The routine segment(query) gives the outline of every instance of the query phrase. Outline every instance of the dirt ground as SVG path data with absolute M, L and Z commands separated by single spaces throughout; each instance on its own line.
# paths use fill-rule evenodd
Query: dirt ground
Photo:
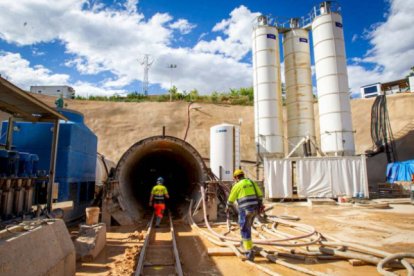
M 313 226 L 320 232 L 346 242 L 351 242 L 386 251 L 391 253 L 413 251 L 414 247 L 414 205 L 393 205 L 388 209 L 367 209 L 363 207 L 343 206 L 308 206 L 303 201 L 294 203 L 277 203 L 269 214 L 298 216 L 302 219 L 299 222 Z M 218 247 L 210 242 L 183 221 L 175 220 L 177 241 L 185 275 L 267 275 L 235 257 L 209 257 L 207 253 L 207 247 Z M 143 226 L 119 227 L 111 227 L 107 233 L 108 243 L 105 249 L 93 262 L 77 262 L 77 275 L 131 275 L 136 265 L 136 256 L 143 243 L 142 236 L 144 228 Z M 354 267 L 344 261 L 326 261 L 315 263 L 307 263 L 289 260 L 289 261 L 312 270 L 326 273 L 330 275 L 378 275 L 374 266 L 368 265 Z M 270 264 L 262 258 L 257 257 L 256 262 L 282 275 L 304 275 L 276 264 Z M 217 226 L 216 231 L 225 232 L 224 226 Z M 401 275 L 405 275 L 403 271 L 397 271 Z
M 84 113 L 86 125 L 98 136 L 98 151 L 116 163 L 131 145 L 145 138 L 162 133 L 162 127 L 165 126 L 167 135 L 183 138 L 187 125 L 187 113 L 188 103 L 183 102 L 161 103 L 146 102 L 142 103 L 124 103 L 67 100 L 68 108 Z M 414 251 L 414 205 L 392 205 L 391 209 L 380 210 L 333 206 L 308 207 L 297 203 L 276 205 L 272 213 L 295 215 L 301 217 L 301 222 L 312 225 L 322 232 L 343 240 L 364 244 L 391 252 Z M 236 124 L 241 120 L 241 157 L 245 160 L 255 160 L 253 106 L 233 106 L 196 103 L 202 108 L 191 110 L 190 115 L 191 121 L 187 141 L 196 148 L 203 157 L 209 157 L 209 147 L 210 127 L 224 122 Z M 129 227 L 113 227 L 108 230 L 106 247 L 96 260 L 89 262 L 84 261 L 77 264 L 77 275 L 131 275 L 136 264 L 135 257 L 142 244 L 139 234 L 145 229 L 142 225 Z M 178 241 L 186 275 L 265 275 L 234 257 L 207 257 L 206 248 L 213 246 L 185 224 L 178 224 Z M 388 96 L 388 109 L 397 147 L 401 160 L 412 159 L 414 155 L 414 107 L 414 93 Z M 373 99 L 358 99 L 351 101 L 353 123 L 355 131 L 356 153 L 362 153 L 372 146 L 370 134 L 370 115 Z M 300 264 L 309 268 L 333 275 L 376 275 L 376 269 L 372 266 L 351 267 L 348 263 L 335 261 L 316 264 Z M 368 172 L 371 181 L 384 181 L 386 160 L 382 154 L 368 160 Z M 299 275 L 277 265 L 266 265 L 283 275 Z M 37 96 L 42 100 L 52 106 L 55 98 L 44 96 Z M 7 119 L 6 115 L 0 112 L 0 120 Z M 316 119 L 316 134 L 320 130 Z M 265 263 L 263 259 L 257 258 L 258 263 Z M 315 114 L 317 114 L 317 104 L 315 104 Z

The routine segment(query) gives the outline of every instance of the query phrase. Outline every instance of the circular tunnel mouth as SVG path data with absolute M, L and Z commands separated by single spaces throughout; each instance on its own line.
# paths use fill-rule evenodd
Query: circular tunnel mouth
M 141 219 L 144 215 L 152 210 L 148 205 L 151 189 L 155 185 L 157 177 L 163 177 L 171 199 L 166 201 L 167 208 L 176 216 L 184 215 L 190 199 L 197 197 L 199 190 L 197 185 L 205 180 L 206 167 L 203 160 L 199 153 L 188 143 L 178 138 L 169 136 L 155 136 L 139 141 L 127 150 L 121 158 L 117 166 L 116 173 L 123 201 L 123 207 L 135 221 Z

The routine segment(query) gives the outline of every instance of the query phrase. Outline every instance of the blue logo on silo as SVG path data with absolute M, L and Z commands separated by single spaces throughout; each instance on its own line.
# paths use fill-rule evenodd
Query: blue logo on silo
M 275 39 L 276 41 L 276 35 L 272 34 L 267 34 L 267 38 L 271 39 Z
M 342 23 L 338 22 L 335 22 L 336 27 L 342 28 L 343 27 Z
M 217 133 L 227 132 L 227 129 L 220 129 L 216 130 L 216 134 Z
M 299 42 L 301 42 L 308 43 L 308 39 L 304 38 L 299 38 Z

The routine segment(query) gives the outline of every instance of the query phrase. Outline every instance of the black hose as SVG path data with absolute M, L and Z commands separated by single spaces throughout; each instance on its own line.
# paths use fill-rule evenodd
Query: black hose
M 376 152 L 380 152 L 385 151 L 387 158 L 388 164 L 397 161 L 398 159 L 396 148 L 393 135 L 389 118 L 387 106 L 386 95 L 380 95 L 376 97 L 376 98 L 372 106 L 371 113 L 371 137 L 375 147 L 377 148 Z

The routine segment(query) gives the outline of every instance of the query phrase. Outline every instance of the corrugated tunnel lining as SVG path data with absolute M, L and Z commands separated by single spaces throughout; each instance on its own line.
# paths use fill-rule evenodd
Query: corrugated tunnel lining
M 169 136 L 155 136 L 139 141 L 128 149 L 121 158 L 117 166 L 116 173 L 116 177 L 119 181 L 120 188 L 122 197 L 124 201 L 124 207 L 133 219 L 140 219 L 144 213 L 150 209 L 148 203 L 151 190 L 155 184 L 157 177 L 162 176 L 165 180 L 165 185 L 169 192 L 170 198 L 167 202 L 168 206 L 174 213 L 183 214 L 179 210 L 188 205 L 188 199 L 193 198 L 198 192 L 198 183 L 205 181 L 206 168 L 201 156 L 191 145 L 181 139 Z

